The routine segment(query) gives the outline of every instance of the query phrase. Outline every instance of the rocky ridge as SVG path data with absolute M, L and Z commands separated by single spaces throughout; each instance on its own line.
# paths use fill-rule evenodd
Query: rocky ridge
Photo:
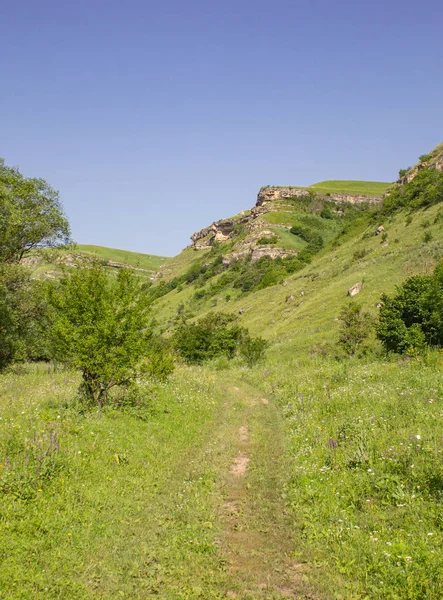
M 196 250 L 203 250 L 211 247 L 214 243 L 226 241 L 234 236 L 238 226 L 245 225 L 246 229 L 251 232 L 264 226 L 259 217 L 265 213 L 273 210 L 273 202 L 292 198 L 309 196 L 311 192 L 307 189 L 288 186 L 268 186 L 259 189 L 255 206 L 249 211 L 243 211 L 231 218 L 217 221 L 195 233 L 191 237 L 191 247 Z M 383 196 L 368 196 L 356 194 L 339 194 L 334 193 L 327 195 L 315 194 L 320 199 L 326 199 L 339 205 L 346 203 L 357 205 L 365 203 L 377 204 L 382 202 Z M 256 248 L 257 251 L 250 250 L 254 261 L 262 256 L 268 255 L 274 258 L 278 256 L 286 256 L 289 252 L 273 248 Z M 254 246 L 257 240 L 252 240 L 250 245 Z M 337 211 L 341 213 L 338 206 Z
M 275 200 L 280 200 L 295 197 L 309 196 L 311 192 L 307 189 L 285 186 L 279 186 L 275 187 L 266 187 L 261 189 L 258 194 L 256 206 L 261 206 L 267 202 L 271 202 Z M 358 205 L 358 204 L 369 203 L 377 204 L 382 202 L 383 198 L 382 196 L 372 196 L 353 194 L 344 194 L 332 193 L 327 196 L 328 200 L 338 203 L 348 203 Z M 325 197 L 324 195 L 320 195 L 320 197 Z

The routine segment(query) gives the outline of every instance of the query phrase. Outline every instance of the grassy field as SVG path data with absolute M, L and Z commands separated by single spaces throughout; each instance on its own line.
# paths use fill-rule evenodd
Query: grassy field
M 158 598 L 173 599 L 214 598 L 284 598 L 299 570 L 291 555 L 293 548 L 292 535 L 283 500 L 285 477 L 284 431 L 279 410 L 252 387 L 235 379 L 230 371 L 219 373 L 204 369 L 179 369 L 168 384 L 146 387 L 131 406 L 85 411 L 75 403 L 75 392 L 79 379 L 74 372 L 52 372 L 48 366 L 35 366 L 4 376 L 0 383 L 0 501 L 2 507 L 0 537 L 0 599 L 7 600 L 38 598 Z M 314 590 L 317 584 L 304 579 L 297 582 L 297 590 Z M 239 456 L 247 459 L 244 472 L 236 472 Z
M 131 266 L 153 271 L 157 271 L 168 258 L 159 256 L 133 252 L 91 245 L 83 245 L 81 244 L 76 246 L 76 250 L 86 254 L 97 256 L 103 259 L 127 264 Z
M 319 194 L 335 193 L 338 194 L 354 194 L 366 196 L 382 196 L 392 184 L 387 182 L 372 182 L 364 181 L 342 180 L 327 180 L 312 185 L 307 188 Z
M 337 349 L 340 310 L 349 302 L 348 288 L 359 281 L 365 285 L 359 295 L 353 299 L 376 320 L 381 294 L 391 294 L 407 276 L 431 272 L 443 256 L 442 204 L 410 213 L 398 212 L 378 222 L 371 213 L 325 218 L 289 203 L 276 203 L 274 211 L 263 215 L 253 235 L 262 227 L 277 232 L 280 246 L 301 250 L 307 244 L 284 228 L 299 223 L 321 234 L 326 246 L 304 267 L 281 282 L 251 294 L 228 284 L 211 296 L 193 296 L 221 279 L 226 270 L 207 281 L 184 282 L 152 304 L 158 328 L 170 336 L 176 323 L 177 311 L 184 309 L 192 320 L 215 310 L 237 314 L 240 325 L 271 342 L 265 362 L 249 370 L 239 359 L 215 361 L 202 368 L 179 366 L 167 384 L 142 383 L 136 394 L 102 410 L 85 410 L 76 399 L 79 374 L 45 365 L 20 365 L 0 378 L 0 599 L 57 598 L 163 598 L 167 600 L 200 598 L 354 600 L 440 600 L 443 587 L 443 409 L 443 352 L 435 350 L 420 358 L 387 358 L 372 332 L 364 358 L 344 359 Z M 197 252 L 189 248 L 161 265 L 164 280 L 186 273 L 193 264 L 204 265 L 236 249 L 234 239 L 220 247 Z M 106 260 L 130 261 L 106 253 Z M 376 235 L 377 226 L 384 225 L 384 236 Z
M 266 375 L 261 384 L 264 393 L 277 402 L 285 416 L 289 473 L 285 495 L 299 547 L 294 544 L 295 554 L 303 561 L 305 548 L 322 568 L 310 575 L 315 580 L 328 581 L 332 598 L 403 599 L 440 599 L 443 582 L 443 561 L 440 549 L 443 543 L 443 471 L 442 467 L 443 355 L 437 352 L 423 361 L 348 361 L 340 362 L 320 357 L 308 360 L 296 354 L 287 362 L 276 357 L 266 365 Z M 245 378 L 256 384 L 260 379 L 254 374 Z

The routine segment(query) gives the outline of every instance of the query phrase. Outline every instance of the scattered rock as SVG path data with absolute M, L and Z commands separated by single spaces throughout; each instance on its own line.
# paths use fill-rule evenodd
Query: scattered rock
M 244 314 L 248 309 L 249 311 L 249 306 L 248 308 L 244 307 L 245 308 L 241 308 L 239 311 L 239 314 Z
M 360 293 L 363 287 L 363 283 L 361 282 L 359 282 L 348 289 L 348 291 L 347 295 L 352 297 Z
M 381 225 L 377 228 L 376 233 L 376 235 L 378 235 L 384 231 L 385 229 L 383 225 Z
M 295 300 L 295 297 L 292 293 L 291 295 L 287 296 L 285 302 L 286 300 L 286 304 L 287 303 L 291 302 Z

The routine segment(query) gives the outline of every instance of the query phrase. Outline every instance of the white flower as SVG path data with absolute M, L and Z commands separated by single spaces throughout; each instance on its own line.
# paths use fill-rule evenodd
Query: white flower
M 421 438 L 422 437 L 418 434 L 415 436 L 417 440 L 420 440 Z

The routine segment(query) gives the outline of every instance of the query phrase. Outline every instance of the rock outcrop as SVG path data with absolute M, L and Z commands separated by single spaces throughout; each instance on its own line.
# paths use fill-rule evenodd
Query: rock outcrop
M 310 190 L 306 189 L 287 186 L 270 187 L 262 188 L 259 192 L 257 198 L 256 206 L 263 206 L 265 203 L 294 197 L 301 197 L 309 195 Z M 367 203 L 376 204 L 382 202 L 383 198 L 382 196 L 369 196 L 354 194 L 344 194 L 332 193 L 327 196 L 328 199 L 337 203 L 348 203 L 357 205 Z M 321 197 L 327 197 L 323 194 L 316 194 Z M 311 190 L 315 193 L 315 190 Z
M 231 219 L 226 219 L 215 222 L 211 225 L 193 234 L 191 237 L 193 249 L 204 249 L 210 247 L 215 242 L 222 242 L 228 240 L 237 225 L 245 223 L 251 219 L 251 216 L 243 211 L 244 212 Z
M 276 247 L 269 247 L 271 246 L 258 247 L 250 246 L 239 252 L 236 252 L 223 256 L 222 262 L 227 267 L 238 260 L 242 260 L 250 257 L 251 262 L 255 262 L 264 256 L 268 256 L 273 259 L 280 257 L 285 258 L 291 256 L 297 256 L 297 251 L 286 250 Z
M 402 176 L 398 179 L 397 184 L 402 185 L 407 184 L 415 178 L 419 172 L 425 169 L 435 169 L 443 173 L 443 143 L 441 143 L 429 153 L 426 157 L 411 168 Z
M 296 197 L 300 197 L 309 195 L 309 191 L 301 188 L 292 187 L 288 186 L 280 186 L 276 187 L 269 187 L 261 188 L 257 196 L 256 206 L 258 207 L 263 205 L 264 203 L 288 198 Z

